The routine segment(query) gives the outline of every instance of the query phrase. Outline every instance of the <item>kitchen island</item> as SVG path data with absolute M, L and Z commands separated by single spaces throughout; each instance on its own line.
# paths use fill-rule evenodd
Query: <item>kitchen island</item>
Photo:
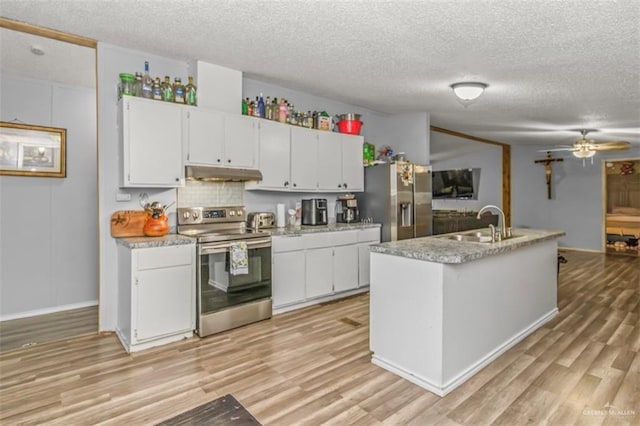
M 450 234 L 377 244 L 370 247 L 370 348 L 373 353 L 372 362 L 440 396 L 446 395 L 504 352 L 555 316 L 557 312 L 557 239 L 565 232 L 525 229 L 513 229 L 513 238 L 494 243 L 455 241 Z

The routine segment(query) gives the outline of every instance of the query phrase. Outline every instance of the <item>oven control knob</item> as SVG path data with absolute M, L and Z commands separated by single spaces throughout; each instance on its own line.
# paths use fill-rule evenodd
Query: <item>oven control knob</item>
M 229 216 L 233 217 L 234 215 L 235 217 L 235 211 L 231 210 L 230 212 L 229 210 Z
M 194 220 L 198 218 L 199 215 L 197 211 L 193 211 L 193 214 L 192 215 Z
M 237 213 L 238 216 L 242 216 L 243 214 L 242 210 L 238 210 Z
M 183 218 L 185 219 L 189 219 L 190 215 L 191 214 L 187 211 L 186 210 L 183 214 Z

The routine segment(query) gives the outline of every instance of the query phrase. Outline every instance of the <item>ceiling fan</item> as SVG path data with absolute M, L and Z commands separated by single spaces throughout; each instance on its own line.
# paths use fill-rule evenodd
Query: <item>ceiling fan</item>
M 598 131 L 593 129 L 580 129 L 581 138 L 576 140 L 573 145 L 565 145 L 543 151 L 570 151 L 576 157 L 582 159 L 591 158 L 599 151 L 605 151 L 626 150 L 630 148 L 630 143 L 626 141 L 605 141 L 596 143 L 594 140 L 588 139 L 586 137 L 588 133 Z

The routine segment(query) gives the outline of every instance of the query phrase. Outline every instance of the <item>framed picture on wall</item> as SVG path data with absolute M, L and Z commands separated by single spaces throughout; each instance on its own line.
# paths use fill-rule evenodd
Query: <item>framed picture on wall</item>
M 0 122 L 0 175 L 47 177 L 66 177 L 66 129 L 6 122 Z

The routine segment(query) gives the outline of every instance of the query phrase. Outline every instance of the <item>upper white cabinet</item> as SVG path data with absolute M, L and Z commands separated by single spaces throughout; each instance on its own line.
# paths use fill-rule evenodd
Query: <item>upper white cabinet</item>
M 187 108 L 185 112 L 185 137 L 186 165 L 207 165 L 254 168 L 256 164 L 257 141 L 258 133 L 256 120 L 250 117 L 222 113 L 217 111 L 200 108 Z
M 265 120 L 259 120 L 259 135 L 258 166 L 263 176 L 263 181 L 245 184 L 245 189 L 258 189 L 305 192 L 355 192 L 364 190 L 364 172 L 362 158 L 363 137 L 291 126 Z
M 290 184 L 290 130 L 288 126 L 273 121 L 261 120 L 259 123 L 259 168 L 263 176 L 262 181 L 253 185 L 259 188 L 284 190 L 288 189 Z
M 364 137 L 360 136 L 341 134 L 342 158 L 342 189 L 349 192 L 364 191 L 363 147 Z
M 340 133 L 330 132 L 320 132 L 318 135 L 317 160 L 318 164 L 318 188 L 322 190 L 333 191 L 337 191 L 343 189 L 342 169 L 342 138 Z
M 176 187 L 181 186 L 184 180 L 184 173 L 182 163 L 182 110 L 179 105 L 126 96 L 120 101 L 119 112 L 121 169 L 119 176 L 119 187 Z
M 317 181 L 317 164 L 318 166 L 317 151 L 318 131 L 300 127 L 291 127 L 290 151 L 291 155 L 290 175 L 291 179 L 290 186 L 290 190 L 303 191 L 314 191 L 318 188 Z

